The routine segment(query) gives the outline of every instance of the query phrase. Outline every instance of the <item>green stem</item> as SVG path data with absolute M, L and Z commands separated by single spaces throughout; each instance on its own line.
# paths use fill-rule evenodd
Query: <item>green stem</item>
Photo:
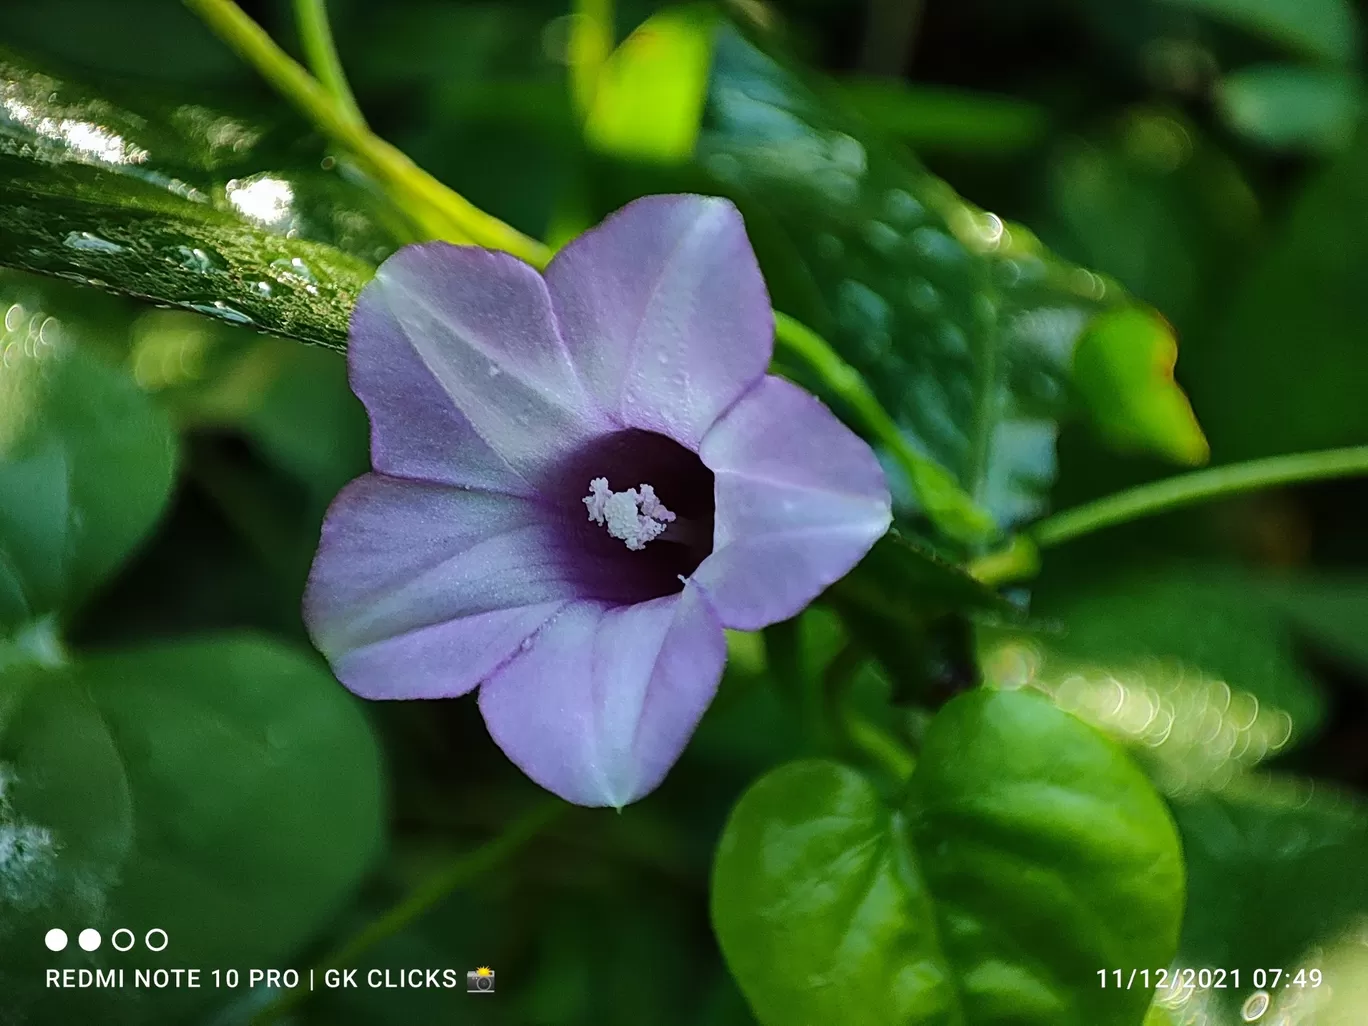
M 1036 524 L 1029 533 L 1039 547 L 1048 548 L 1092 532 L 1140 518 L 1211 500 L 1288 484 L 1368 473 L 1368 445 L 1275 457 L 1214 468 L 1170 478 L 1125 491 L 1052 516 Z
M 313 124 L 351 152 L 357 161 L 373 176 L 388 187 L 427 237 L 505 250 L 540 268 L 548 264 L 550 255 L 546 247 L 476 207 L 413 163 L 406 155 L 353 120 L 339 107 L 332 95 L 231 0 L 183 0 L 225 43 L 252 65 Z
M 486 844 L 457 858 L 446 867 L 431 876 L 399 903 L 319 961 L 313 969 L 318 974 L 352 965 L 365 952 L 398 933 L 459 888 L 467 885 L 501 864 L 540 833 L 569 808 L 564 803 L 551 801 L 537 807 L 512 824 L 503 834 Z M 252 1021 L 255 1026 L 264 1026 L 275 1021 L 306 999 L 311 992 L 303 987 L 281 992 L 258 1012 Z
M 1267 458 L 1195 472 L 1140 486 L 1046 518 L 1018 537 L 1008 547 L 975 560 L 967 570 L 983 583 L 994 586 L 1033 576 L 1039 569 L 1039 550 L 1056 546 L 1090 533 L 1144 517 L 1212 500 L 1282 485 L 1368 473 L 1368 445 Z
M 365 120 L 345 76 L 335 44 L 327 14 L 325 0 L 294 0 L 294 7 L 302 46 L 308 63 L 317 79 L 331 95 L 339 113 L 356 126 L 365 127 Z
M 792 317 L 775 311 L 776 344 L 786 354 L 794 356 L 808 369 L 819 377 L 830 393 L 838 397 L 860 418 L 869 434 L 881 443 L 906 474 L 928 516 L 949 536 L 969 544 L 981 543 L 996 533 L 996 527 L 990 515 L 975 504 L 944 468 L 916 451 L 893 419 L 883 407 L 862 375 L 842 359 L 822 337 Z

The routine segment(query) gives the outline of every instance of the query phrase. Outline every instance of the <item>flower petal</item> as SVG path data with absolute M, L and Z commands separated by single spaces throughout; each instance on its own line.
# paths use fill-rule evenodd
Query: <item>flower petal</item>
M 716 690 L 725 659 L 725 638 L 716 616 L 699 589 L 688 587 L 681 593 L 626 607 L 586 601 L 570 605 L 541 629 L 528 649 L 510 662 L 480 689 L 479 704 L 491 735 L 508 757 L 536 782 L 569 801 L 582 805 L 622 807 L 653 790 L 678 758 Z
M 706 591 L 724 626 L 737 629 L 756 629 L 792 616 L 854 566 L 891 524 L 891 501 L 884 473 L 870 447 L 840 422 L 822 403 L 790 382 L 768 375 L 711 429 L 700 446 L 700 459 L 714 472 L 716 501 L 714 550 L 691 577 Z
M 551 263 L 546 275 L 563 337 L 585 385 L 603 409 L 624 426 L 659 432 L 696 451 L 701 438 L 718 416 L 763 375 L 773 349 L 773 317 L 766 288 L 738 211 L 729 201 L 698 196 L 653 196 L 637 200 L 569 244 Z
M 372 415 L 376 465 L 397 474 L 527 494 L 559 457 L 612 426 L 581 384 L 557 329 L 546 284 L 534 269 L 506 254 L 433 242 L 403 248 L 385 261 L 361 294 L 351 333 L 352 384 Z
M 367 409 L 371 424 L 371 455 L 373 468 L 381 474 L 513 494 L 531 494 L 531 488 L 478 434 L 425 363 L 390 308 L 383 287 L 370 282 L 362 292 L 352 314 L 348 357 L 350 385 Z
M 554 613 L 578 596 L 582 568 L 561 543 L 561 533 L 542 507 L 525 499 L 369 474 L 343 489 L 329 510 L 305 595 L 305 618 L 316 646 L 330 661 L 338 678 L 353 691 L 369 698 L 430 698 L 461 694 L 478 684 Z

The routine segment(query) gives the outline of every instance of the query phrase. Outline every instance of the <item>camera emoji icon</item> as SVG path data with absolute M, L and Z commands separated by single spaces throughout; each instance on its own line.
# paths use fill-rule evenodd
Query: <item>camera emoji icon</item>
M 467 973 L 467 993 L 495 993 L 495 972 L 488 967 L 481 967 Z

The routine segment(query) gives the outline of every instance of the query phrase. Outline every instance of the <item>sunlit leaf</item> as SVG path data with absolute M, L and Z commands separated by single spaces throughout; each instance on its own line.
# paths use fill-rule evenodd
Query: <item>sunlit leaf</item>
M 129 109 L 36 69 L 0 51 L 0 250 L 0 264 L 54 275 L 305 340 L 339 345 L 345 338 L 349 309 L 372 267 L 394 245 L 380 221 L 393 217 L 382 202 L 322 169 L 271 166 L 281 153 L 261 153 L 264 130 L 239 118 L 192 105 Z
M 826 1026 L 1049 1024 L 1053 1026 L 1132 1026 L 1144 1016 L 1149 991 L 1103 991 L 1096 970 L 1105 965 L 1165 965 L 1175 952 L 1184 890 L 1177 835 L 1162 802 L 1126 756 L 1083 724 L 1035 696 L 979 692 L 951 701 L 932 721 L 904 804 L 890 809 L 870 783 L 850 768 L 822 760 L 787 764 L 756 783 L 735 807 L 720 844 L 714 869 L 712 915 L 724 954 L 763 1026 L 819 1021 Z
M 1177 463 L 1200 464 L 1209 456 L 1209 447 L 1184 393 L 1172 382 L 1178 347 L 1170 327 L 1159 317 L 1136 307 L 1100 315 L 1089 324 L 1075 350 L 1073 368 L 1077 388 L 1099 432 L 1116 446 L 1160 453 Z
M 687 160 L 695 146 L 705 99 L 716 16 L 705 7 L 684 7 L 664 10 L 644 23 L 613 52 L 598 77 L 584 128 L 588 142 L 603 151 L 626 157 L 671 163 Z

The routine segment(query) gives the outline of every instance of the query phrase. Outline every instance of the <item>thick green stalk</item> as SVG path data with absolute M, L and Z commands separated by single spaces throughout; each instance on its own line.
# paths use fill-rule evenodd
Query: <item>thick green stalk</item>
M 365 120 L 347 81 L 335 44 L 327 14 L 325 0 L 294 0 L 294 8 L 302 46 L 309 66 L 318 80 L 332 97 L 339 113 L 357 126 L 365 127 Z
M 842 359 L 823 338 L 792 317 L 775 312 L 776 342 L 782 356 L 794 356 L 809 370 L 819 377 L 830 393 L 837 396 L 859 417 L 868 433 L 881 443 L 906 474 L 928 516 L 949 536 L 968 544 L 980 543 L 993 536 L 997 529 L 990 515 L 975 504 L 945 468 L 918 453 L 908 442 L 900 428 L 883 407 L 862 375 Z
M 432 238 L 505 250 L 538 267 L 544 267 L 551 257 L 546 247 L 476 207 L 413 163 L 407 156 L 347 115 L 328 91 L 231 0 L 184 0 L 232 49 L 251 64 L 312 123 L 352 153 L 365 170 L 388 187 L 423 233 Z

